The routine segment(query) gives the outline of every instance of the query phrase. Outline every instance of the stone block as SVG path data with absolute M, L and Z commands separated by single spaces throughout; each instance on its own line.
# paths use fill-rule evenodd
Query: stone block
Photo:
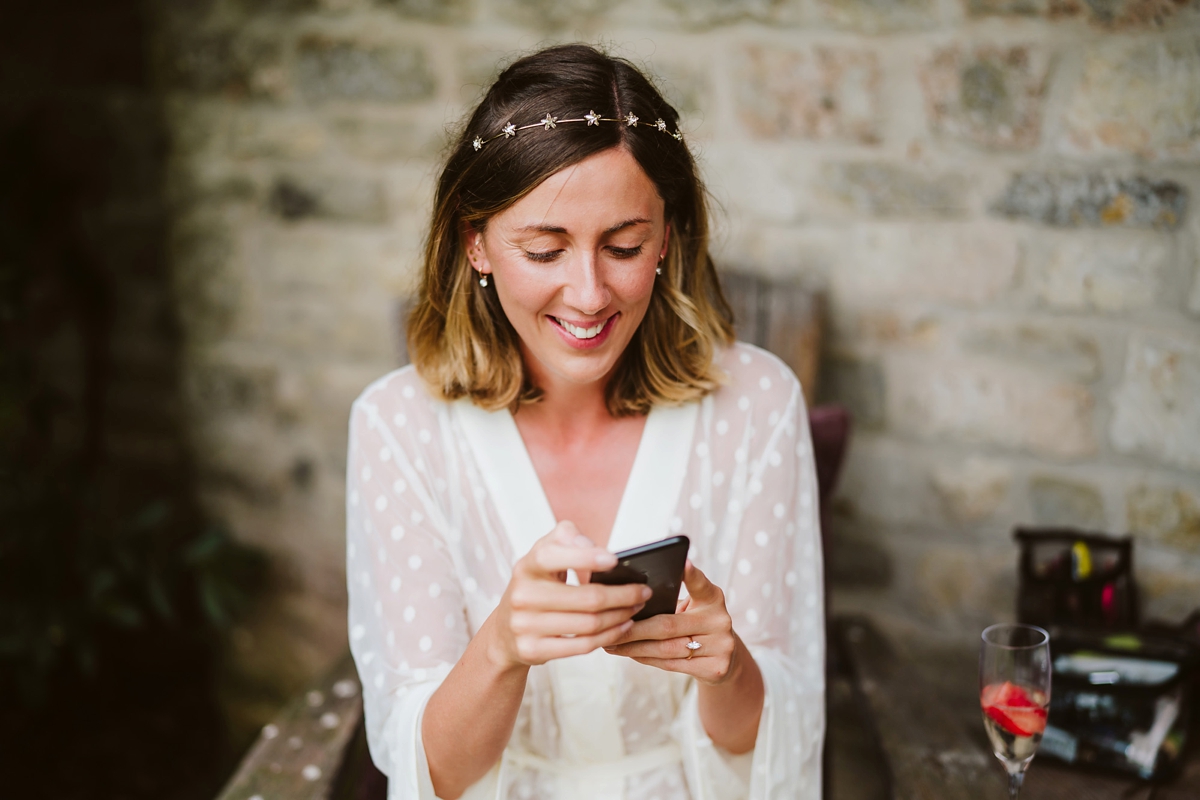
M 296 85 L 308 101 L 347 100 L 391 102 L 413 102 L 433 98 L 436 82 L 423 48 L 409 45 L 374 45 L 313 35 L 300 40 L 296 65 Z
M 942 501 L 949 518 L 959 523 L 976 522 L 993 514 L 1004 502 L 1007 497 L 1012 477 L 1012 471 L 1008 464 L 988 459 L 972 457 L 962 462 L 937 465 L 930 473 L 931 484 Z
M 741 50 L 737 70 L 738 87 L 736 93 L 739 120 L 756 136 L 767 138 L 790 138 L 816 140 L 847 140 L 865 144 L 879 143 L 883 121 L 881 103 L 881 73 L 878 57 L 871 51 L 824 47 L 802 49 L 754 44 Z
M 890 427 L 887 435 L 861 430 L 852 437 L 838 486 L 836 504 L 838 516 L 874 534 L 881 525 L 906 525 L 927 526 L 942 516 L 943 507 L 927 476 L 940 462 L 939 454 L 934 449 L 904 438 L 904 432 Z
M 1196 315 L 1200 315 L 1200 263 L 1197 263 L 1196 276 L 1194 280 L 1190 299 L 1188 303 L 1188 310 Z
M 195 93 L 222 93 L 238 97 L 270 98 L 282 96 L 287 86 L 280 45 L 276 40 L 246 36 L 234 30 L 218 30 L 200 34 L 194 33 L 160 39 L 157 58 L 160 73 L 170 88 Z
M 1082 17 L 1097 25 L 1110 28 L 1156 25 L 1161 26 L 1180 12 L 1193 4 L 1193 0 L 964 0 L 969 15 L 976 17 L 999 16 L 1038 16 L 1054 19 Z
M 867 33 L 885 32 L 934 27 L 938 21 L 937 0 L 816 0 L 816 12 L 818 19 L 835 27 Z
M 337 148 L 350 157 L 370 162 L 390 162 L 416 158 L 435 159 L 447 143 L 447 133 L 439 118 L 437 123 L 423 115 L 415 116 L 395 113 L 391 110 L 363 109 L 331 116 L 326 120 L 331 140 Z
M 821 170 L 822 188 L 830 197 L 852 212 L 881 217 L 961 217 L 967 210 L 967 180 L 959 174 L 938 174 L 886 162 L 850 162 L 824 165 Z
M 786 4 L 788 0 L 665 0 L 664 5 L 672 11 L 680 22 L 688 27 L 703 28 L 733 23 L 744 20 L 763 22 L 773 20 L 779 7 Z
M 271 212 L 286 220 L 295 221 L 307 218 L 320 218 L 376 224 L 384 222 L 388 217 L 384 188 L 378 179 L 350 177 L 342 174 L 322 175 L 304 175 L 282 175 L 274 181 L 268 201 L 268 206 Z
M 885 387 L 882 369 L 878 362 L 835 356 L 823 359 L 819 382 L 822 397 L 845 406 L 850 412 L 856 428 L 873 429 L 882 428 L 885 418 Z
M 269 414 L 274 404 L 275 390 L 278 379 L 278 369 L 269 363 L 240 364 L 223 358 L 193 358 L 190 364 L 184 385 L 187 401 L 194 409 L 202 409 L 206 417 L 231 413 L 236 414 Z
M 1029 366 L 1047 374 L 1065 377 L 1083 383 L 1093 382 L 1101 376 L 1101 362 L 1099 345 L 1093 337 L 1059 327 L 1022 323 L 1014 325 L 980 325 L 968 328 L 961 338 L 963 350 L 1006 360 L 1011 363 Z
M 884 360 L 889 430 L 901 435 L 993 445 L 1053 457 L 1067 458 L 1092 455 L 1097 450 L 1093 427 L 1094 397 L 1084 385 L 1019 364 L 982 358 L 971 359 L 946 355 L 934 360 L 925 355 L 897 353 Z
M 655 84 L 680 115 L 685 134 L 695 137 L 694 128 L 704 120 L 706 113 L 713 109 L 712 94 L 712 81 L 706 65 L 677 59 L 656 57 L 651 67 Z
M 255 110 L 237 112 L 229 122 L 225 150 L 232 156 L 239 159 L 263 158 L 285 160 L 308 160 L 321 155 L 327 146 L 329 137 L 321 123 L 310 114 L 292 111 L 283 112 Z
M 400 16 L 438 23 L 463 23 L 472 15 L 474 0 L 375 0 L 383 7 L 393 11 Z
M 908 350 L 929 352 L 939 347 L 944 338 L 945 327 L 943 318 L 914 304 L 910 307 L 896 308 L 868 306 L 857 308 L 834 302 L 832 306 L 832 340 L 836 351 L 847 351 L 853 353 L 881 353 L 886 348 L 903 348 Z
M 1041 475 L 1030 478 L 1028 490 L 1034 520 L 1038 525 L 1071 527 L 1094 530 L 1106 530 L 1106 518 L 1103 496 L 1098 488 L 1088 483 L 1051 476 Z
M 235 253 L 232 234 L 224 225 L 199 215 L 178 220 L 167 243 L 172 272 L 175 305 L 189 345 L 218 340 L 232 330 L 245 302 L 244 285 L 233 264 Z
M 813 210 L 812 197 L 798 188 L 811 180 L 808 176 L 792 174 L 793 166 L 801 172 L 810 165 L 781 164 L 779 158 L 764 148 L 748 148 L 741 144 L 714 144 L 706 149 L 707 184 L 721 204 L 731 212 L 727 220 L 715 219 L 715 223 L 729 222 L 736 228 L 761 223 L 793 223 Z
M 577 28 L 588 23 L 594 22 L 606 15 L 614 5 L 612 0 L 502 0 L 495 4 L 500 15 L 508 21 L 542 30 L 555 30 L 572 27 Z
M 986 550 L 982 548 L 944 543 L 935 545 L 912 546 L 913 585 L 910 590 L 918 610 L 929 619 L 936 620 L 949 627 L 962 628 L 977 628 L 983 620 L 994 620 L 997 610 L 1010 608 L 1015 594 L 1015 579 L 1014 560 L 1008 550 Z
M 1062 227 L 1109 227 L 1150 228 L 1172 230 L 1178 227 L 1184 218 L 1188 202 L 1187 190 L 1176 182 L 1167 180 L 1155 181 L 1140 177 L 1122 178 L 1101 174 L 1076 175 L 1034 172 L 1014 174 L 1003 195 L 991 206 L 994 213 L 1017 219 L 1026 219 Z
M 980 223 L 919 225 L 887 223 L 857 226 L 844 245 L 845 261 L 830 274 L 835 305 L 844 309 L 871 306 L 888 307 L 901 300 L 942 302 L 954 305 L 978 306 L 1001 298 L 1013 285 L 1019 258 L 1018 244 L 1014 233 L 1008 226 Z
M 934 131 L 988 147 L 1015 149 L 1030 149 L 1038 143 L 1041 128 L 1042 110 L 1049 60 L 1043 51 L 1021 46 L 1003 48 L 979 47 L 967 51 L 956 46 L 939 50 L 923 68 L 920 75 L 927 111 Z
M 1113 394 L 1114 410 L 1110 432 L 1112 444 L 1119 452 L 1145 455 L 1163 462 L 1188 469 L 1200 469 L 1200 375 L 1200 338 L 1180 334 L 1138 333 L 1133 335 L 1129 344 L 1123 379 Z
M 1200 592 L 1200 568 L 1194 563 L 1181 562 L 1178 551 L 1167 557 L 1172 564 L 1148 566 L 1144 549 L 1137 564 L 1137 580 L 1139 591 L 1139 603 L 1143 619 L 1163 620 L 1173 623 L 1179 623 L 1195 610 Z
M 1050 308 L 1075 311 L 1121 312 L 1150 308 L 1156 304 L 1174 252 L 1171 241 L 1154 232 L 1123 232 L 1107 234 L 1052 234 L 1045 232 L 1029 240 L 1024 265 L 1024 278 L 1033 297 L 1039 304 Z
M 1187 37 L 1161 37 L 1133 44 L 1103 44 L 1086 53 L 1082 76 L 1064 112 L 1061 147 L 1067 151 L 1091 154 L 1135 154 L 1147 157 L 1170 158 L 1194 158 L 1200 154 L 1200 36 Z
M 1193 551 L 1200 551 L 1200 478 L 1192 488 L 1138 485 L 1130 488 L 1126 495 L 1127 524 L 1130 531 L 1135 534 L 1148 537 L 1164 544 Z

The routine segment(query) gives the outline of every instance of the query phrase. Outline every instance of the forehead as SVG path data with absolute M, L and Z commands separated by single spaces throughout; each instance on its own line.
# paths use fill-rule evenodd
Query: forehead
M 610 228 L 627 220 L 642 219 L 661 224 L 664 212 L 664 203 L 654 184 L 629 152 L 618 146 L 595 154 L 550 176 L 512 206 L 496 216 L 492 221 L 510 230 L 541 229 L 553 228 L 568 232 Z

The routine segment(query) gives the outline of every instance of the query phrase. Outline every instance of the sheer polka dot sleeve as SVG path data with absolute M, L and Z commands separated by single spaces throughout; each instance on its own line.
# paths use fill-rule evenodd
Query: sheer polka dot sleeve
M 403 409 L 385 408 L 371 401 L 379 395 L 369 390 L 355 403 L 351 416 L 347 484 L 347 554 L 350 644 L 363 685 L 368 742 L 374 762 L 390 777 L 388 799 L 434 798 L 420 735 L 420 718 L 427 700 L 466 648 L 469 635 L 454 551 L 446 545 L 450 519 L 429 476 L 438 474 L 439 450 L 428 446 L 433 438 L 429 428 L 410 424 Z
M 752 759 L 707 759 L 710 775 L 696 775 L 697 782 L 734 784 L 724 770 L 731 763 L 742 776 L 736 795 L 756 799 L 821 797 L 821 756 L 824 733 L 824 615 L 817 483 L 806 410 L 798 381 L 779 360 L 761 351 L 744 352 L 733 374 L 737 413 L 728 408 L 721 416 L 731 429 L 716 442 L 737 434 L 724 470 L 727 493 L 723 495 L 718 530 L 724 530 L 711 572 L 722 585 L 735 630 L 747 645 L 762 673 L 766 690 L 763 713 Z M 702 728 L 691 735 L 704 739 Z M 700 726 L 698 715 L 690 725 Z

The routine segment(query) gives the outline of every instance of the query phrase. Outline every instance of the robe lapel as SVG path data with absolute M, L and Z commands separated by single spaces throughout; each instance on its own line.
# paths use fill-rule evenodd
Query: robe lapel
M 557 523 L 511 413 L 506 409 L 493 412 L 484 411 L 465 398 L 454 403 L 454 409 L 462 430 L 481 470 L 486 486 L 510 541 L 514 560 L 527 554 L 536 541 L 550 532 Z
M 682 406 L 653 408 L 648 417 L 614 523 L 609 542 L 609 550 L 617 551 L 670 536 L 670 523 L 688 467 L 699 403 L 690 403 Z M 453 405 L 462 430 L 480 467 L 489 492 L 509 538 L 515 559 L 524 556 L 538 539 L 550 532 L 557 523 L 511 413 L 507 409 L 488 413 L 464 398 Z
M 673 407 L 654 407 L 648 416 L 646 425 L 612 530 L 608 550 L 618 551 L 671 536 L 670 521 L 677 505 L 689 462 L 699 402 Z

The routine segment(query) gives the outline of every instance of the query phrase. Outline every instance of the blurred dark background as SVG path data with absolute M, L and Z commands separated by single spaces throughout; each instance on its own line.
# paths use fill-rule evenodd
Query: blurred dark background
M 0 30 L 0 768 L 4 796 L 28 798 L 197 798 L 213 796 L 244 742 L 230 742 L 215 697 L 225 631 L 264 576 L 261 559 L 201 516 L 195 501 L 179 403 L 179 335 L 164 252 L 164 125 L 151 82 L 143 4 L 131 0 L 8 4 Z

